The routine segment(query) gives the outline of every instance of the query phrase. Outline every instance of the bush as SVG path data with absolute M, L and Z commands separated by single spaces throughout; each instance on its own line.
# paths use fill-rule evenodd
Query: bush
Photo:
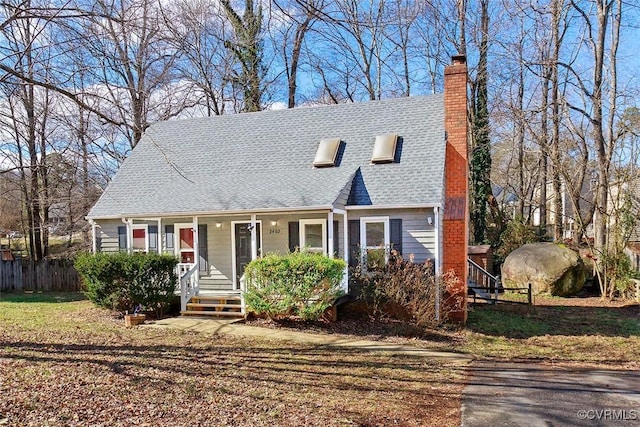
M 357 289 L 357 297 L 368 305 L 373 316 L 387 316 L 410 322 L 420 327 L 431 326 L 438 323 L 436 312 L 436 297 L 439 292 L 440 299 L 440 321 L 445 320 L 446 314 L 443 309 L 446 305 L 443 301 L 443 290 L 447 287 L 441 285 L 433 270 L 433 265 L 428 261 L 424 263 L 414 263 L 413 259 L 405 260 L 395 251 L 391 251 L 388 262 L 384 267 L 375 270 L 363 269 L 361 265 L 354 267 L 350 270 L 352 289 Z
M 517 217 L 508 223 L 505 229 L 500 236 L 498 244 L 494 253 L 494 269 L 499 272 L 499 267 L 511 252 L 528 243 L 544 241 L 538 234 L 535 227 L 529 225 L 524 222 L 523 218 Z
M 175 257 L 168 255 L 135 253 L 129 254 L 122 252 L 116 253 L 84 253 L 75 260 L 75 267 L 83 279 L 86 287 L 86 295 L 95 304 L 102 307 L 123 312 L 133 309 L 134 305 L 141 304 L 146 310 L 153 310 L 157 316 L 161 317 L 173 299 L 177 281 L 175 270 L 178 261 Z
M 247 289 L 245 293 L 245 299 L 248 309 L 258 315 L 265 315 L 271 318 L 277 318 L 296 315 L 305 320 L 317 320 L 335 301 L 342 294 L 339 285 L 343 277 L 346 264 L 343 260 L 329 258 L 323 255 L 307 252 L 294 252 L 286 255 L 269 254 L 248 264 L 245 270 L 247 281 Z

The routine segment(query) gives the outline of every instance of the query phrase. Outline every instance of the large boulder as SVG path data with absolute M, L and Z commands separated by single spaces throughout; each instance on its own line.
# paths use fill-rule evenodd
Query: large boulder
M 565 246 L 552 243 L 530 243 L 523 246 L 510 253 L 507 257 L 502 267 L 502 281 L 505 287 L 525 287 L 531 282 L 533 294 L 550 294 L 556 296 L 572 296 L 581 290 L 585 282 L 586 274 L 583 261 L 577 253 Z

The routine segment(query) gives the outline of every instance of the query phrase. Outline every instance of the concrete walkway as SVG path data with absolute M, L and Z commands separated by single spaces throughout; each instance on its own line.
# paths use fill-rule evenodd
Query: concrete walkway
M 558 426 L 640 426 L 640 372 L 597 369 L 560 368 L 538 363 L 502 363 L 477 361 L 469 366 L 467 384 L 463 393 L 462 427 L 511 426 L 543 427 Z
M 288 341 L 319 346 L 353 348 L 364 351 L 387 352 L 395 354 L 439 359 L 456 363 L 466 363 L 471 361 L 470 357 L 462 354 L 447 352 L 443 352 L 389 343 L 367 340 L 352 339 L 325 334 L 317 334 L 286 330 L 265 328 L 245 325 L 239 319 L 216 319 L 189 317 L 175 317 L 161 320 L 151 324 L 144 325 L 144 327 L 155 328 L 170 328 L 204 333 L 228 335 Z

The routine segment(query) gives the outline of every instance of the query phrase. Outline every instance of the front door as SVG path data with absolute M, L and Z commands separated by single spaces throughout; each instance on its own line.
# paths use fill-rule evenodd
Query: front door
M 181 263 L 193 264 L 195 263 L 194 236 L 194 231 L 191 224 L 187 226 L 179 226 L 177 232 L 177 247 L 178 257 Z
M 250 229 L 251 223 L 235 223 L 235 261 L 236 283 L 239 285 L 242 276 L 246 265 L 252 260 L 251 241 L 251 231 Z M 261 246 L 261 240 L 260 225 L 258 222 L 256 225 L 257 243 L 258 253 L 260 252 Z

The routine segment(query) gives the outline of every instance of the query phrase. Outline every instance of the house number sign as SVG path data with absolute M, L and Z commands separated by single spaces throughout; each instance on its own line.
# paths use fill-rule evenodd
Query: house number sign
M 280 228 L 270 228 L 269 230 L 269 234 L 279 234 L 281 232 Z

